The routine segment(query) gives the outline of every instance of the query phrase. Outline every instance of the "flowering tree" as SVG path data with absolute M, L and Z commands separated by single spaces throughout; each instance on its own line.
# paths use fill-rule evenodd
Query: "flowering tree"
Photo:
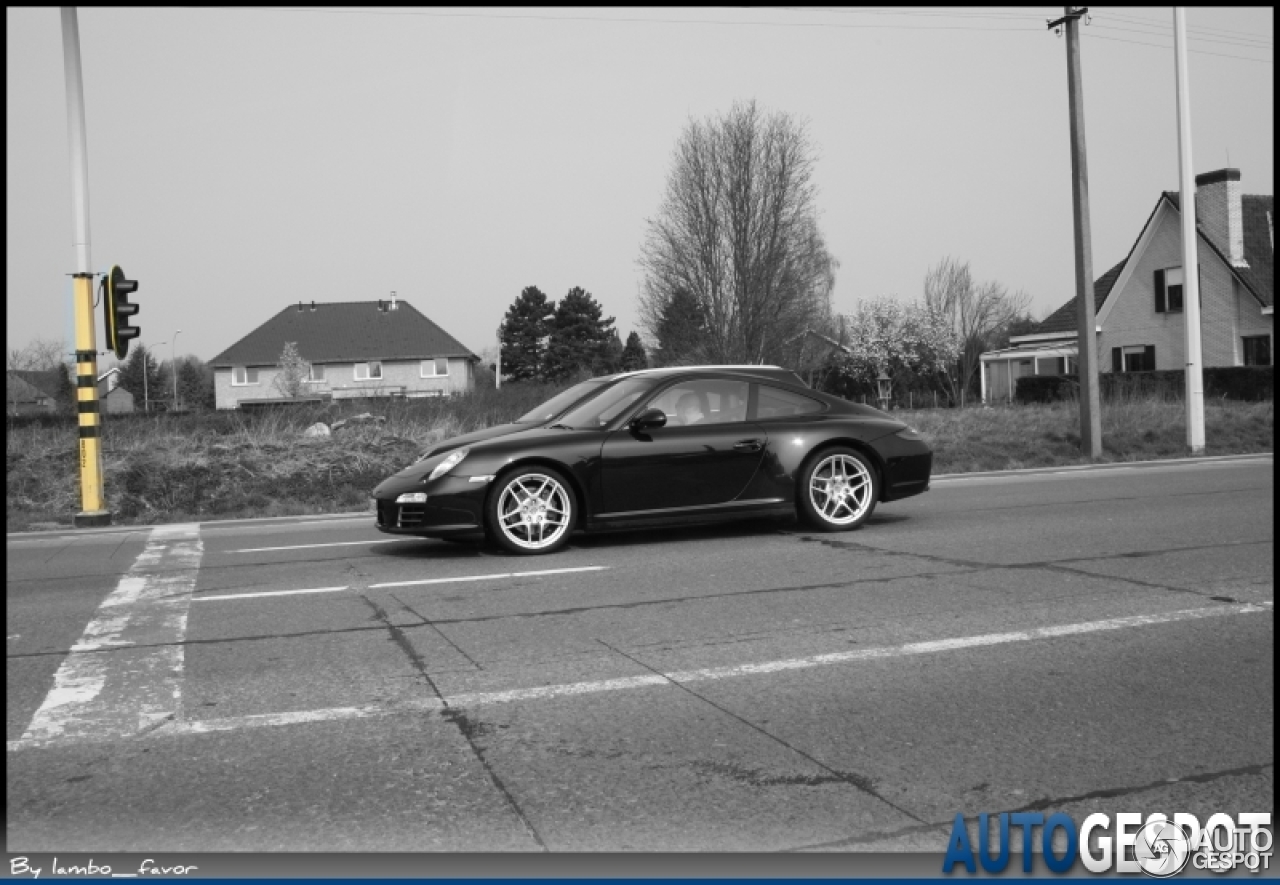
M 279 371 L 273 382 L 274 387 L 283 397 L 294 398 L 300 396 L 305 388 L 305 384 L 310 372 L 310 364 L 299 355 L 295 342 L 286 342 L 278 363 Z
M 874 390 L 881 371 L 886 372 L 898 388 L 922 386 L 936 388 L 942 385 L 959 352 L 959 338 L 947 318 L 919 303 L 904 304 L 891 297 L 877 297 L 861 303 L 856 313 L 846 318 L 847 349 L 836 351 L 832 356 L 830 387 L 847 395 L 857 388 Z

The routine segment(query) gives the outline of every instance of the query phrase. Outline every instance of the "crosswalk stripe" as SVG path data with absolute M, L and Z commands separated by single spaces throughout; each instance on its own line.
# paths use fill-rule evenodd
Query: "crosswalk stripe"
M 179 717 L 184 656 L 182 643 L 186 632 L 188 610 L 202 555 L 198 524 L 179 524 L 153 528 L 143 552 L 103 602 L 55 674 L 54 685 L 26 729 L 20 743 L 39 743 L 58 739 L 128 737 Z

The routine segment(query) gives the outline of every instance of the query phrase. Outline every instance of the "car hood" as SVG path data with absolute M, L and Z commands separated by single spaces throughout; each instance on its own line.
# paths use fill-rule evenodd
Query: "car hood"
M 415 476 L 427 468 L 424 462 L 445 454 L 457 448 L 517 434 L 540 430 L 540 425 L 508 423 L 494 426 L 448 438 L 428 447 L 415 461 L 394 474 L 395 478 Z
M 490 427 L 445 439 L 428 447 L 420 456 L 421 460 L 451 451 L 460 447 L 516 433 L 537 429 L 538 425 L 509 423 Z

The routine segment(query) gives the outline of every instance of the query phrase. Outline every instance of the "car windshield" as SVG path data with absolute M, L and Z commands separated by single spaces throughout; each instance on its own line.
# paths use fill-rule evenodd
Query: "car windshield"
M 598 429 L 607 425 L 652 388 L 652 379 L 629 378 L 619 382 L 600 394 L 576 406 L 559 418 L 557 423 L 572 429 Z
M 608 382 L 608 378 L 593 378 L 575 385 L 543 403 L 515 420 L 516 424 L 539 424 L 550 420 L 583 398 L 599 392 Z

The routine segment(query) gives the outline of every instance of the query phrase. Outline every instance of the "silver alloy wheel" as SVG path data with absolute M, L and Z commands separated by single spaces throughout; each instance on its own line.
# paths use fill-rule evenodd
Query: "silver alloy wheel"
M 497 504 L 497 526 L 505 538 L 518 547 L 529 550 L 541 550 L 556 544 L 569 529 L 572 522 L 572 495 L 555 478 L 541 473 L 525 473 L 514 478 L 502 489 Z
M 809 498 L 815 512 L 825 521 L 833 525 L 849 525 L 860 519 L 873 504 L 874 485 L 869 469 L 858 459 L 848 454 L 838 453 L 824 458 L 812 472 L 809 487 Z

